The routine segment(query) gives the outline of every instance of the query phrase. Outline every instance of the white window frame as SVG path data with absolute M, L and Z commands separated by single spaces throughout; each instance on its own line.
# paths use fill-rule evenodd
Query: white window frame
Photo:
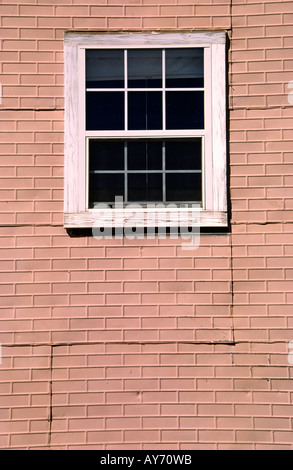
M 105 210 L 88 209 L 88 185 L 87 144 L 89 137 L 106 138 L 112 137 L 135 138 L 159 138 L 201 137 L 203 142 L 203 202 L 202 207 L 173 210 L 179 214 L 173 214 L 172 220 L 178 221 L 184 211 L 188 226 L 196 224 L 202 227 L 228 227 L 227 202 L 227 158 L 226 113 L 226 32 L 221 32 L 159 33 L 65 33 L 65 188 L 64 201 L 64 227 L 69 228 L 114 227 L 117 222 L 117 209 L 110 208 Z M 85 49 L 104 49 L 191 48 L 204 48 L 205 130 L 159 131 L 86 131 L 85 120 L 85 98 L 86 94 L 85 75 Z M 150 209 L 142 208 L 141 225 L 147 227 L 149 219 L 153 225 L 153 220 L 157 220 L 158 213 L 165 209 L 155 209 L 149 214 Z M 119 210 L 119 225 L 124 226 L 131 212 L 122 206 Z M 171 222 L 168 218 L 164 220 L 163 225 L 170 226 L 178 224 L 178 222 Z

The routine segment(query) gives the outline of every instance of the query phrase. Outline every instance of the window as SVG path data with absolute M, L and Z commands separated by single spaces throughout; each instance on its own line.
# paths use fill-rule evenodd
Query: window
M 112 226 L 116 198 L 123 202 L 119 209 L 123 226 L 123 215 L 129 214 L 129 204 L 140 204 L 142 214 L 147 214 L 151 203 L 154 213 L 160 208 L 173 204 L 174 209 L 187 214 L 198 213 L 201 226 L 227 226 L 226 154 L 226 36 L 224 32 L 208 33 L 123 33 L 119 34 L 103 33 L 88 34 L 65 33 L 65 114 L 66 128 L 65 151 L 65 208 L 64 223 L 66 227 Z M 148 224 L 146 217 L 143 224 Z

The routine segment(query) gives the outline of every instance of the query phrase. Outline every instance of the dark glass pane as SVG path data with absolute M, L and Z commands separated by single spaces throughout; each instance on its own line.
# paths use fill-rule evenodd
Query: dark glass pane
M 124 170 L 124 142 L 120 141 L 89 140 L 89 166 L 90 172 L 100 170 L 98 171 L 115 170 Z
M 200 88 L 204 87 L 204 48 L 198 49 L 166 49 L 166 87 L 172 87 L 176 88 L 187 87 L 193 87 Z
M 115 202 L 115 196 L 122 196 L 124 199 L 124 174 L 90 174 L 89 183 L 89 207 L 93 208 L 94 204 L 101 202 Z
M 151 130 L 162 129 L 162 92 L 129 92 L 128 97 L 128 126 L 129 130 Z
M 166 129 L 204 129 L 204 92 L 166 92 Z
M 202 199 L 202 191 L 201 174 L 193 174 L 180 173 L 176 174 L 166 174 L 166 197 L 167 201 L 173 201 L 200 202 Z
M 130 202 L 157 201 L 162 201 L 162 174 L 128 174 L 128 199 Z
M 86 88 L 124 88 L 124 54 L 123 50 L 86 50 Z
M 176 140 L 166 141 L 166 170 L 201 170 L 201 139 L 195 139 L 193 140 Z
M 127 145 L 128 149 L 128 170 L 162 170 L 162 141 L 129 141 Z
M 86 130 L 124 130 L 124 92 L 87 92 L 86 99 Z
M 133 88 L 147 88 L 162 87 L 162 54 L 161 50 L 152 49 L 152 50 L 141 49 L 139 50 L 128 50 L 128 87 Z

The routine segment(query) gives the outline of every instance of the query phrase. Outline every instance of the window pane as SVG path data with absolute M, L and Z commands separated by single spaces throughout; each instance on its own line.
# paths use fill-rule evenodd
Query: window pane
M 133 202 L 162 201 L 162 174 L 128 174 L 128 201 Z
M 201 146 L 201 139 L 196 139 L 192 140 L 184 140 L 166 141 L 166 170 L 201 170 L 201 153 L 202 155 Z
M 127 146 L 128 148 L 128 170 L 162 170 L 162 141 L 129 141 Z
M 189 174 L 180 173 L 176 174 L 166 174 L 166 197 L 167 201 L 178 201 L 201 202 L 202 198 L 202 191 L 201 174 Z
M 193 87 L 200 88 L 204 87 L 204 51 L 203 47 L 198 49 L 166 49 L 166 87 L 172 87 L 176 88 L 187 87 Z
M 90 174 L 89 183 L 89 207 L 93 208 L 95 203 L 104 202 L 115 202 L 115 196 L 122 196 L 124 199 L 124 174 Z
M 204 92 L 166 92 L 166 125 L 167 129 L 204 129 Z
M 140 50 L 128 50 L 128 87 L 135 88 L 147 88 L 162 87 L 162 54 L 161 50 L 151 49 L 153 50 L 146 50 L 142 49 Z
M 86 50 L 86 88 L 124 88 L 124 54 L 123 50 Z
M 124 92 L 88 92 L 86 98 L 86 130 L 124 130 Z
M 89 166 L 90 172 L 100 170 L 98 171 L 115 170 L 120 170 L 124 171 L 124 142 L 120 141 L 108 141 L 90 140 L 89 145 Z
M 129 130 L 151 130 L 162 129 L 162 92 L 128 92 L 128 126 Z

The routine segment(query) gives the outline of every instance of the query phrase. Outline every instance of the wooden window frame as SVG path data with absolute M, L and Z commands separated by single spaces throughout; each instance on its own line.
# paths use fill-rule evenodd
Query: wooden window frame
M 175 225 L 184 211 L 187 225 L 199 225 L 203 227 L 228 227 L 227 200 L 226 84 L 226 32 L 159 33 L 65 33 L 64 39 L 65 45 L 65 166 L 64 227 L 69 228 L 114 227 L 117 222 L 117 209 L 108 208 L 103 210 L 86 208 L 88 204 L 87 187 L 88 181 L 87 142 L 90 137 L 103 138 L 168 138 L 201 137 L 203 144 L 203 207 L 173 209 L 175 223 L 165 219 L 163 225 L 170 226 Z M 85 124 L 85 49 L 104 49 L 185 48 L 204 48 L 205 108 L 205 130 L 171 131 L 86 131 Z M 153 222 L 164 209 L 149 209 L 142 208 L 142 226 L 147 227 L 149 219 Z M 132 209 L 121 207 L 119 211 L 119 225 L 125 226 Z

